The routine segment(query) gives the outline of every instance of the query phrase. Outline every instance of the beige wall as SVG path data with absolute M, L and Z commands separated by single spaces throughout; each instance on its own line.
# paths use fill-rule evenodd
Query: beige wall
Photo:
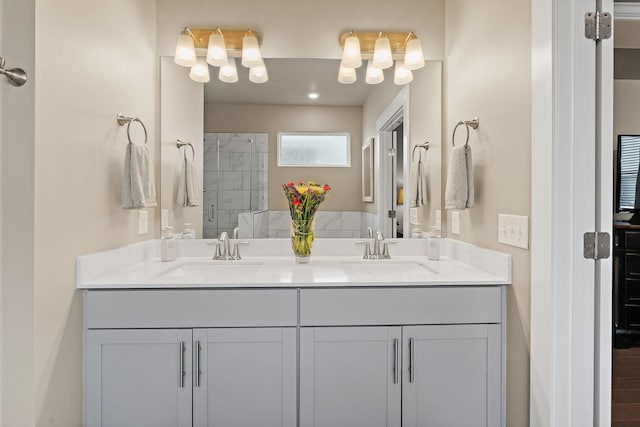
M 1 288 L 2 298 L 1 317 L 2 351 L 2 385 L 1 389 L 2 413 L 0 424 L 6 427 L 32 426 L 34 422 L 34 395 L 33 366 L 34 344 L 34 234 L 33 230 L 34 198 L 34 147 L 35 63 L 35 0 L 10 1 L 4 0 L 1 3 L 0 18 L 1 55 L 6 58 L 8 68 L 21 67 L 27 71 L 30 80 L 24 87 L 16 88 L 8 85 L 4 77 L 0 77 L 2 121 L 0 165 L 2 188 L 1 233 L 2 237 Z
M 332 188 L 330 195 L 322 205 L 322 210 L 362 211 L 363 207 L 361 185 L 362 110 L 360 107 L 316 107 L 294 106 L 252 105 L 229 105 L 209 104 L 205 106 L 205 132 L 254 133 L 267 133 L 269 138 L 269 210 L 287 210 L 287 203 L 282 191 L 281 184 L 300 179 L 306 181 L 311 180 L 323 184 L 329 184 Z M 311 168 L 277 167 L 277 142 L 278 132 L 349 132 L 351 142 L 351 168 Z
M 39 1 L 36 10 L 36 117 L 35 184 L 35 261 L 34 330 L 35 336 L 34 369 L 37 426 L 81 426 L 82 402 L 82 294 L 75 289 L 75 260 L 78 256 L 158 236 L 158 209 L 150 210 L 149 235 L 137 236 L 137 211 L 125 211 L 120 208 L 122 167 L 127 140 L 126 129 L 118 126 L 115 119 L 118 112 L 141 117 L 149 132 L 149 146 L 156 163 L 156 186 L 159 173 L 159 144 L 157 138 L 157 63 L 155 19 L 155 0 L 68 0 L 64 2 Z M 29 426 L 21 423 L 12 426 Z
M 507 306 L 507 426 L 512 427 L 527 426 L 529 419 L 529 348 L 530 326 L 530 251 L 497 243 L 498 213 L 504 213 L 530 216 L 531 212 L 531 118 L 531 60 L 531 5 L 530 0 L 488 0 L 480 2 L 472 0 L 446 0 L 446 98 L 447 105 L 444 134 L 449 138 L 457 121 L 480 117 L 480 127 L 472 133 L 470 142 L 473 152 L 476 199 L 475 208 L 461 212 L 461 236 L 448 236 L 511 254 L 513 258 L 513 285 L 508 289 Z M 451 145 L 447 141 L 444 155 L 448 157 Z M 498 19 L 499 26 L 486 25 Z

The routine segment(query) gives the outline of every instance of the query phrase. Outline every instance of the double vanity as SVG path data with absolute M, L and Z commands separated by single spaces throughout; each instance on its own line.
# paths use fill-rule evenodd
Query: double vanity
M 391 259 L 377 260 L 362 259 L 362 248 L 352 239 L 316 239 L 310 263 L 296 265 L 288 239 L 254 240 L 242 247 L 242 260 L 232 261 L 211 260 L 214 249 L 206 240 L 179 240 L 179 258 L 171 263 L 159 261 L 160 241 L 155 240 L 77 258 L 77 286 L 85 292 L 85 425 L 89 427 L 164 426 L 320 427 L 325 426 L 505 426 L 505 287 L 511 283 L 511 256 L 443 238 L 441 260 L 432 262 L 426 258 L 426 240 L 404 239 L 392 248 Z

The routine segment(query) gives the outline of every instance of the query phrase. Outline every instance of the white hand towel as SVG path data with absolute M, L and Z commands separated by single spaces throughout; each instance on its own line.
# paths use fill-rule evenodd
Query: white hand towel
M 410 207 L 422 207 L 426 202 L 426 192 L 425 173 L 421 159 L 417 162 L 412 164 L 410 168 L 410 176 L 411 190 Z
M 178 184 L 177 195 L 177 202 L 180 206 L 187 207 L 194 207 L 199 206 L 198 195 L 196 184 L 196 170 L 194 162 L 185 156 L 182 166 L 182 168 Z
M 453 147 L 448 167 L 445 195 L 445 209 L 451 209 L 462 210 L 466 208 L 472 208 L 474 205 L 474 188 L 471 149 L 472 148 L 468 145 Z
M 122 187 L 122 207 L 125 209 L 135 209 L 148 208 L 157 206 L 155 195 L 155 186 L 153 172 L 153 166 L 150 157 L 150 153 L 146 144 L 136 144 L 128 143 L 126 150 Z

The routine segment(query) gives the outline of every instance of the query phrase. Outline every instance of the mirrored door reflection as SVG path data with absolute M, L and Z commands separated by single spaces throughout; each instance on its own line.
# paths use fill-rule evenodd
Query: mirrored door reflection
M 204 133 L 204 141 L 203 190 L 204 188 L 203 233 L 203 238 L 217 238 L 224 230 L 231 235 L 234 228 L 238 226 L 238 216 L 242 213 L 266 210 L 268 206 L 268 135 L 263 133 L 254 134 L 248 133 Z

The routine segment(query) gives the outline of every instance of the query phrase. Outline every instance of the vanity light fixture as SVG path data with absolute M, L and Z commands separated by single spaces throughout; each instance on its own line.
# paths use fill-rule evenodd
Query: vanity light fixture
M 361 56 L 360 43 L 358 38 L 352 31 L 349 36 L 345 39 L 343 53 L 340 65 L 346 68 L 359 68 L 362 64 L 362 60 Z
M 341 66 L 340 67 L 338 78 L 339 83 L 346 84 L 350 84 L 354 83 L 357 79 L 355 68 L 349 68 Z
M 415 70 L 424 67 L 425 63 L 424 56 L 420 40 L 411 32 L 408 37 L 406 44 L 404 60 L 404 65 L 406 69 L 411 70 Z
M 207 63 L 213 66 L 220 67 L 228 63 L 228 57 L 225 42 L 224 36 L 221 30 L 219 28 L 209 36 L 207 51 Z
M 192 68 L 190 76 L 194 81 L 203 82 L 208 81 L 209 69 L 205 71 L 202 67 L 208 67 L 206 64 L 220 68 L 218 75 L 220 80 L 227 82 L 238 82 L 238 76 L 235 62 L 235 58 L 242 58 L 242 63 L 245 67 L 250 68 L 249 79 L 255 83 L 265 83 L 268 79 L 268 74 L 260 50 L 261 38 L 260 34 L 251 29 L 191 28 L 185 28 L 179 35 L 176 47 L 175 62 L 180 65 Z M 206 57 L 206 61 L 200 61 L 198 57 Z
M 268 79 L 268 74 L 265 66 L 264 65 L 260 65 L 260 66 L 250 68 L 249 79 L 251 81 L 254 83 L 263 83 L 267 81 Z
M 229 58 L 229 59 L 227 64 L 220 67 L 219 74 L 219 80 L 228 83 L 234 83 L 238 81 L 238 77 L 235 58 Z
M 372 65 L 373 60 L 368 60 L 365 82 L 369 84 L 378 84 L 384 81 L 384 73 L 382 69 L 377 68 Z
M 376 41 L 374 49 L 372 66 L 382 70 L 389 68 L 393 65 L 393 61 L 390 43 L 389 38 L 385 36 L 380 32 L 379 36 Z
M 397 85 L 402 85 L 410 83 L 413 79 L 413 75 L 411 70 L 407 69 L 404 64 L 404 61 L 397 59 L 394 72 L 394 83 Z
M 198 58 L 196 64 L 191 68 L 189 76 L 191 79 L 197 82 L 204 83 L 208 82 L 210 80 L 209 71 L 209 67 L 207 63 L 204 58 Z
M 413 79 L 412 71 L 423 67 L 425 62 L 420 39 L 412 32 L 360 32 L 350 31 L 342 34 L 339 39 L 340 46 L 344 49 L 338 79 L 342 83 L 352 83 L 356 80 L 355 69 L 360 66 L 354 58 L 368 61 L 365 81 L 369 84 L 378 84 L 384 80 L 384 69 L 390 68 L 396 59 L 396 68 L 394 72 L 394 84 L 407 84 Z M 359 52 L 355 52 L 355 41 L 358 42 Z
M 187 28 L 179 34 L 177 41 L 174 59 L 176 64 L 186 67 L 193 67 L 196 63 L 196 54 L 194 45 L 194 41 L 190 32 Z

